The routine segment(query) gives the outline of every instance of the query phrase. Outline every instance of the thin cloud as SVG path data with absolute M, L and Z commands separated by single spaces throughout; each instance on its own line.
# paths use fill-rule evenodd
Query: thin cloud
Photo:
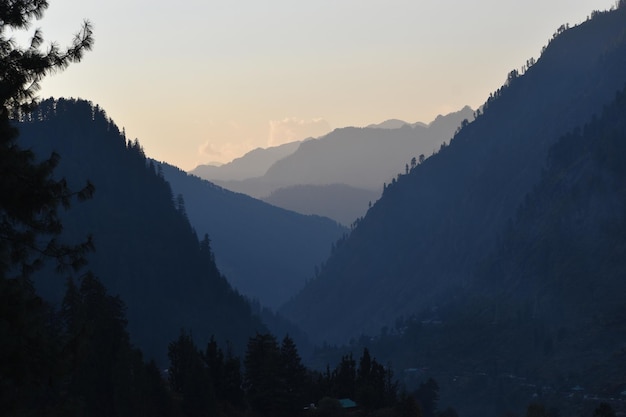
M 202 157 L 205 156 L 218 157 L 222 155 L 221 151 L 220 150 L 216 148 L 215 144 L 209 141 L 207 141 L 199 146 L 198 149 L 198 155 Z
M 282 144 L 305 139 L 309 137 L 318 137 L 328 133 L 331 129 L 329 124 L 326 120 L 319 118 L 308 120 L 298 119 L 293 117 L 280 120 L 269 120 L 269 129 L 268 146 L 277 146 Z
M 255 147 L 250 141 L 234 142 L 228 142 L 217 144 L 213 141 L 206 141 L 198 147 L 198 157 L 200 164 L 207 163 L 206 161 L 223 163 L 227 163 L 243 155 Z

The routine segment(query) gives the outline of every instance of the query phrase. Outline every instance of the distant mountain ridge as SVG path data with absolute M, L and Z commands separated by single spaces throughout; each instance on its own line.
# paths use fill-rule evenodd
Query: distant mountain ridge
M 381 192 L 383 185 L 405 169 L 413 157 L 418 158 L 420 154 L 428 156 L 438 149 L 442 143 L 450 139 L 463 120 L 473 118 L 473 110 L 466 106 L 461 110 L 445 116 L 439 116 L 428 125 L 418 123 L 390 129 L 371 127 L 363 128 L 349 127 L 337 129 L 322 137 L 302 142 L 295 152 L 276 161 L 263 176 L 240 181 L 214 181 L 223 187 L 259 198 L 265 198 L 272 192 L 280 188 L 296 185 L 319 185 L 340 184 Z
M 282 312 L 302 326 L 314 339 L 341 342 L 364 333 L 374 333 L 397 318 L 440 303 L 452 289 L 469 285 L 478 261 L 496 246 L 497 238 L 526 195 L 539 180 L 550 146 L 562 135 L 589 120 L 603 108 L 626 83 L 626 7 L 614 11 L 595 13 L 592 19 L 568 30 L 564 28 L 548 45 L 540 58 L 523 74 L 512 70 L 505 85 L 489 98 L 477 119 L 463 127 L 450 143 L 406 175 L 401 175 L 388 186 L 382 196 L 345 241 L 341 242 L 320 273 L 300 294 L 282 308 Z
M 406 124 L 396 129 L 364 128 L 348 128 L 338 129 L 319 139 L 303 143 L 293 154 L 278 161 L 268 170 L 264 177 L 266 181 L 278 183 L 284 181 L 301 184 L 325 184 L 340 183 L 360 188 L 381 190 L 384 182 L 389 182 L 399 173 L 403 172 L 406 165 L 411 163 L 413 157 L 418 158 L 420 154 L 428 156 L 438 149 L 442 143 L 448 141 L 463 121 L 473 117 L 473 110 L 467 106 L 460 111 L 444 116 L 439 116 L 427 126 Z
M 199 165 L 188 173 L 210 181 L 221 180 L 227 181 L 234 180 L 242 180 L 261 176 L 278 160 L 291 154 L 296 150 L 302 141 L 296 141 L 273 147 L 265 148 L 257 148 L 234 160 L 228 163 L 217 166 L 213 165 Z
M 219 167 L 209 166 L 200 166 L 189 172 L 232 191 L 243 193 L 270 202 L 276 206 L 308 214 L 327 216 L 344 225 L 349 225 L 365 213 L 369 205 L 379 198 L 384 182 L 390 182 L 397 174 L 406 170 L 413 158 L 418 159 L 420 155 L 429 156 L 448 140 L 465 120 L 473 119 L 474 111 L 467 106 L 459 111 L 444 116 L 440 115 L 428 125 L 420 122 L 409 124 L 401 120 L 393 119 L 363 128 L 353 127 L 338 129 L 320 138 L 291 143 L 272 148 L 254 150 L 228 164 Z M 337 193 L 337 187 L 345 187 L 346 194 Z M 312 195 L 302 195 L 304 185 Z M 314 193 L 316 200 L 310 199 Z
M 371 124 L 366 126 L 366 128 L 392 129 L 397 129 L 403 127 L 404 125 L 408 125 L 412 127 L 418 126 L 427 127 L 428 125 L 424 123 L 420 122 L 414 123 L 412 124 L 399 119 L 390 119 L 383 122 L 376 124 Z

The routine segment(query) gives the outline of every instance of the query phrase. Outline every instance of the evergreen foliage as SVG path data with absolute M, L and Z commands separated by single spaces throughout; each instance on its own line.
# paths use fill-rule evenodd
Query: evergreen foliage
M 93 42 L 91 27 L 86 21 L 69 48 L 62 50 L 54 44 L 45 52 L 40 51 L 44 40 L 40 31 L 35 31 L 27 48 L 19 47 L 8 32 L 26 29 L 34 18 L 41 18 L 48 5 L 45 0 L 6 2 L 0 9 L 0 225 L 0 273 L 3 279 L 16 274 L 26 277 L 41 266 L 45 258 L 56 258 L 60 267 L 69 266 L 78 268 L 84 264 L 84 254 L 93 247 L 90 240 L 74 246 L 60 243 L 57 238 L 63 228 L 57 211 L 59 207 L 68 208 L 73 197 L 88 198 L 94 190 L 91 184 L 77 192 L 72 192 L 64 179 L 52 179 L 52 173 L 60 158 L 54 151 L 46 160 L 35 162 L 33 153 L 19 146 L 17 142 L 18 132 L 11 122 L 12 117 L 31 110 L 35 104 L 34 99 L 40 82 L 45 75 L 64 69 L 71 63 L 79 61 L 85 51 L 91 49 Z

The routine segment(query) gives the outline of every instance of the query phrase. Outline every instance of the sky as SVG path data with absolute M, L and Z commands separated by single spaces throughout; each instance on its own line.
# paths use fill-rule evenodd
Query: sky
M 190 170 L 202 163 L 226 163 L 250 150 L 323 135 L 335 128 L 366 125 L 392 119 L 428 123 L 437 116 L 461 109 L 466 104 L 478 108 L 505 80 L 511 69 L 519 69 L 531 57 L 536 58 L 560 25 L 582 23 L 593 10 L 606 10 L 615 4 L 615 0 L 448 0 L 305 0 L 189 0 L 182 2 L 155 0 L 52 0 L 43 18 L 28 29 L 42 28 L 45 40 L 67 46 L 85 18 L 93 24 L 95 44 L 81 62 L 44 80 L 39 97 L 70 97 L 86 99 L 102 107 L 120 128 L 124 128 L 128 139 L 138 139 L 148 156 Z

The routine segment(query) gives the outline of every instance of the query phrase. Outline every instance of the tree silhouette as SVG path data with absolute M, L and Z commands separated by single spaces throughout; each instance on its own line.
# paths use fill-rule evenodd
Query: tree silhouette
M 54 376 L 58 376 L 61 364 L 55 361 L 59 345 L 58 330 L 49 324 L 50 311 L 36 294 L 28 277 L 32 271 L 41 266 L 46 257 L 56 258 L 61 266 L 80 267 L 84 262 L 84 253 L 92 247 L 90 240 L 75 246 L 61 244 L 55 238 L 63 228 L 57 213 L 58 206 L 68 207 L 73 196 L 87 198 L 94 189 L 89 185 L 79 193 L 71 193 L 64 180 L 53 180 L 51 176 L 59 156 L 53 153 L 48 160 L 36 163 L 32 152 L 20 148 L 16 143 L 18 132 L 11 119 L 34 108 L 35 94 L 44 76 L 67 67 L 70 63 L 79 61 L 85 51 L 91 48 L 93 40 L 90 25 L 86 22 L 69 48 L 62 50 L 53 43 L 45 53 L 40 51 L 43 41 L 41 31 L 35 31 L 27 48 L 20 47 L 11 36 L 16 32 L 27 28 L 33 20 L 41 17 L 48 5 L 45 0 L 21 0 L 0 2 L 0 324 L 0 408 L 5 415 L 37 415 L 51 403 Z M 15 275 L 20 279 L 8 279 Z
M 306 395 L 308 380 L 307 370 L 303 364 L 294 341 L 288 335 L 283 338 L 280 350 L 282 377 L 284 385 L 284 389 L 286 412 L 291 415 L 296 414 L 306 403 Z
M 421 384 L 415 394 L 421 410 L 423 417 L 431 417 L 435 416 L 437 409 L 437 405 L 439 398 L 439 387 L 437 383 L 434 379 L 430 378 L 427 381 Z
M 277 409 L 282 409 L 282 404 L 276 404 L 283 386 L 280 379 L 280 350 L 275 337 L 270 334 L 257 334 L 256 336 L 249 339 L 246 354 L 244 361 L 245 369 L 244 385 L 250 406 L 257 412 L 264 416 L 276 415 Z
M 3 278 L 11 272 L 25 277 L 40 266 L 46 257 L 55 257 L 61 266 L 80 267 L 84 262 L 83 254 L 92 247 L 90 240 L 81 245 L 71 246 L 61 244 L 55 238 L 63 229 L 57 213 L 58 206 L 68 207 L 72 197 L 87 198 L 94 190 L 90 184 L 78 193 L 69 191 L 65 180 L 52 180 L 52 173 L 60 157 L 54 153 L 46 160 L 36 164 L 32 151 L 23 150 L 16 144 L 17 130 L 11 123 L 11 119 L 32 110 L 40 81 L 48 74 L 65 69 L 70 63 L 80 61 L 85 51 L 91 49 L 93 42 L 91 26 L 86 21 L 70 47 L 62 51 L 53 43 L 46 52 L 42 52 L 43 37 L 40 31 L 36 29 L 27 48 L 20 47 L 6 34 L 27 28 L 33 19 L 40 19 L 48 5 L 46 0 L 25 0 L 3 3 L 0 9 L 0 196 L 0 273 Z

